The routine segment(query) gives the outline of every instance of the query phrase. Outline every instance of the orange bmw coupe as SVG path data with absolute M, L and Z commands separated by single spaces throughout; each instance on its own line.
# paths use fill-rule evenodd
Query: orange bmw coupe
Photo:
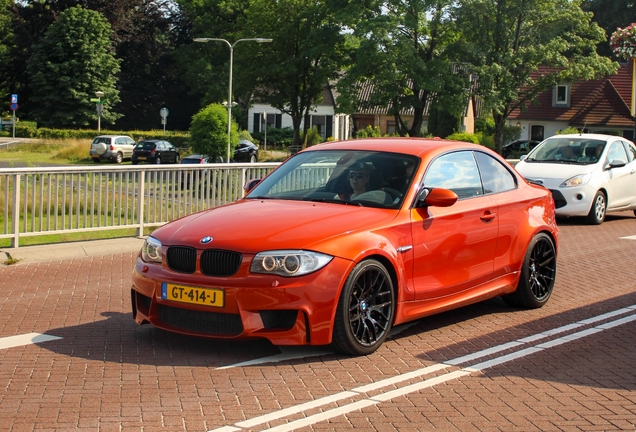
M 227 339 L 265 338 L 277 345 L 332 345 L 336 350 L 352 355 L 369 355 L 383 343 L 393 326 L 500 295 L 510 305 L 535 309 L 547 303 L 555 284 L 558 237 L 553 198 L 547 188 L 527 183 L 503 158 L 483 146 L 437 139 L 379 138 L 326 143 L 309 148 L 291 157 L 236 202 L 178 219 L 154 231 L 146 240 L 134 267 L 131 308 L 136 322 L 187 335 Z M 254 221 L 237 228 L 237 221 Z

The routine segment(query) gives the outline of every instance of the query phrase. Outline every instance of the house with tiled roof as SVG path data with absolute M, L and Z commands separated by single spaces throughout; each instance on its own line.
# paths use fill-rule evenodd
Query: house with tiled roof
M 357 95 L 357 106 L 355 112 L 352 116 L 352 132 L 354 137 L 356 132 L 364 129 L 368 126 L 374 127 L 379 127 L 380 131 L 383 135 L 387 134 L 392 136 L 396 131 L 396 123 L 394 115 L 392 114 L 390 105 L 374 105 L 370 103 L 374 90 L 374 84 L 370 81 L 365 81 L 359 85 Z M 462 132 L 474 133 L 475 120 L 476 116 L 475 100 L 474 96 L 466 98 L 466 103 L 460 126 Z M 411 125 L 414 118 L 414 107 L 401 108 L 400 115 L 401 119 Z M 426 132 L 428 125 L 428 115 L 431 104 L 432 94 L 426 101 L 423 114 L 423 119 L 422 130 Z M 474 86 L 474 81 L 470 81 Z
M 571 127 L 587 132 L 616 134 L 633 140 L 636 135 L 636 74 L 635 59 L 622 63 L 617 73 L 601 79 L 571 83 L 563 83 L 539 94 L 536 99 L 536 103 L 528 106 L 523 110 L 514 110 L 508 118 L 508 126 L 521 126 L 521 139 L 542 140 L 556 134 L 561 130 Z M 536 74 L 542 74 L 540 69 Z
M 326 85 L 323 89 L 322 99 L 314 105 L 308 116 L 309 128 L 315 128 L 325 141 L 328 139 L 343 140 L 347 139 L 351 136 L 349 116 L 336 112 L 336 100 L 337 94 L 333 85 Z M 249 108 L 248 115 L 248 132 L 263 132 L 266 126 L 272 128 L 293 128 L 292 119 L 290 115 L 282 112 L 268 104 L 257 102 Z M 304 124 L 304 119 L 300 127 L 302 132 Z

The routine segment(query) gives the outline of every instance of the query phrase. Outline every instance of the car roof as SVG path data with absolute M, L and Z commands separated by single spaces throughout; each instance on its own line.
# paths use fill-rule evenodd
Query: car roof
M 130 138 L 129 136 L 123 135 L 100 135 L 98 136 L 97 136 L 93 139 L 100 138 L 114 138 L 121 137 Z
M 302 151 L 343 150 L 363 150 L 383 152 L 390 152 L 420 156 L 420 157 L 427 153 L 435 153 L 443 151 L 467 149 L 491 151 L 484 146 L 465 142 L 447 140 L 439 138 L 387 137 L 382 138 L 367 138 L 328 142 L 309 147 Z
M 580 134 L 571 134 L 555 135 L 546 139 L 557 138 L 563 138 L 586 139 L 592 139 L 601 140 L 605 141 L 613 139 L 621 139 L 629 141 L 625 138 L 619 136 L 603 134 L 585 133 Z
M 200 154 L 194 154 L 183 157 L 182 159 L 187 159 L 189 158 L 194 159 L 209 158 L 209 156 Z

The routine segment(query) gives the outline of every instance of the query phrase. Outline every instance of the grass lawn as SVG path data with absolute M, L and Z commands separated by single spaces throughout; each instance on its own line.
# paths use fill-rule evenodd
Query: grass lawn
M 89 156 L 91 141 L 90 139 L 69 139 L 65 140 L 30 140 L 22 144 L 8 148 L 0 148 L 0 161 L 5 167 L 22 166 L 33 167 L 40 166 L 63 165 L 93 165 L 95 164 Z M 275 150 L 269 151 L 259 151 L 259 162 L 279 162 L 285 160 L 288 156 L 287 151 Z M 124 164 L 130 164 L 130 161 L 124 161 Z M 182 157 L 186 155 L 185 152 Z

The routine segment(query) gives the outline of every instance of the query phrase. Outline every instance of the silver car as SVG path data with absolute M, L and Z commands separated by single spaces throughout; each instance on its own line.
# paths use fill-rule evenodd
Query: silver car
M 90 155 L 94 162 L 98 163 L 104 160 L 108 160 L 120 163 L 125 159 L 131 159 L 135 143 L 133 139 L 129 136 L 111 135 L 102 135 L 95 138 L 91 144 Z

